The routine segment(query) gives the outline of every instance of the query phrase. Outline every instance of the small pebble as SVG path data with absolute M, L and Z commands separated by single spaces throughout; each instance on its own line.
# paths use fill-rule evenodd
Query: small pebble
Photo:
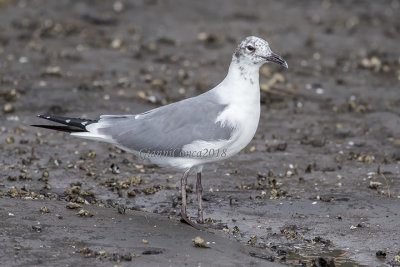
M 136 197 L 136 192 L 134 191 L 131 191 L 127 192 L 128 197 L 129 197 L 131 198 Z
M 4 112 L 7 113 L 12 113 L 14 110 L 14 108 L 12 104 L 10 103 L 6 103 L 3 108 Z
M 113 10 L 118 13 L 122 12 L 124 9 L 124 5 L 121 1 L 117 1 L 115 2 L 114 2 L 113 6 Z
M 126 213 L 126 209 L 125 205 L 119 204 L 117 210 L 118 208 L 118 213 L 121 214 L 125 214 Z
M 111 43 L 111 47 L 115 49 L 117 49 L 121 47 L 122 41 L 119 39 L 114 39 Z

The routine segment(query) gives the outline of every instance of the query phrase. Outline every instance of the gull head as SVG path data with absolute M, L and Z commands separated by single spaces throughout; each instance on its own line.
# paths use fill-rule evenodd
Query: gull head
M 259 67 L 265 63 L 270 62 L 276 63 L 283 66 L 283 67 L 288 68 L 288 65 L 284 59 L 280 56 L 272 52 L 269 46 L 268 42 L 258 37 L 253 36 L 249 36 L 242 41 L 236 49 L 233 55 L 232 60 L 238 64 L 256 65 L 260 66 Z

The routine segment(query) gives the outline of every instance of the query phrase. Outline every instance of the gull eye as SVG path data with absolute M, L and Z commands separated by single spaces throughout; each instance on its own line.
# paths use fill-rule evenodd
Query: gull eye
M 247 47 L 246 45 L 246 49 L 251 52 L 254 52 L 255 50 L 255 49 L 252 45 L 248 45 Z

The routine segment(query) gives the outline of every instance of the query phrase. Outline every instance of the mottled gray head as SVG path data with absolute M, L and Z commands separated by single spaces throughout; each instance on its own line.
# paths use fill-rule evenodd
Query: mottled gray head
M 281 65 L 286 68 L 289 68 L 286 62 L 283 58 L 278 55 L 273 53 L 270 48 L 268 42 L 258 37 L 253 36 L 249 36 L 242 41 L 237 48 L 234 53 L 232 58 L 236 63 L 241 64 L 252 64 L 261 66 L 263 64 L 269 62 L 273 62 Z

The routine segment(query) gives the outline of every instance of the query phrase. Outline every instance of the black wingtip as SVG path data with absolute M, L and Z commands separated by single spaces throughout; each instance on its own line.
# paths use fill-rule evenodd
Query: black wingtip
M 38 117 L 44 119 L 48 120 L 65 125 L 72 127 L 71 131 L 72 130 L 76 131 L 76 127 L 84 131 L 86 131 L 86 126 L 90 124 L 98 122 L 96 121 L 98 120 L 94 120 L 75 118 L 69 117 L 57 116 L 45 114 L 39 114 Z M 46 127 L 41 126 L 43 125 L 38 126 L 36 124 L 35 127 L 39 127 L 46 128 Z M 59 128 L 53 128 L 50 129 L 58 130 L 57 129 Z M 65 130 L 64 128 L 60 128 L 60 129 Z M 48 127 L 47 127 L 49 130 L 50 128 Z
M 35 127 L 47 129 L 59 131 L 70 133 L 77 132 L 86 132 L 85 130 L 75 127 L 71 126 L 47 125 L 31 125 L 29 126 Z

